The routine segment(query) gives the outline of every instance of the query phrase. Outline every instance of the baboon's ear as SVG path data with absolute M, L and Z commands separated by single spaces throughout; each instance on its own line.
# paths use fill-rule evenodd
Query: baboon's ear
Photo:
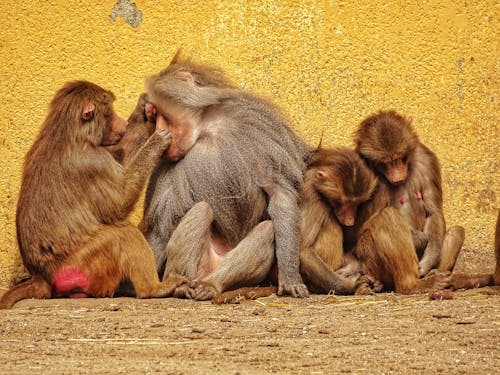
M 178 77 L 182 80 L 187 82 L 188 84 L 192 86 L 195 84 L 195 80 L 193 76 L 190 72 L 184 71 L 180 71 L 176 73 L 177 77 Z
M 82 115 L 81 116 L 84 121 L 88 121 L 92 119 L 94 117 L 95 105 L 92 103 L 90 103 L 85 105 L 82 111 Z
M 326 171 L 322 170 L 318 170 L 316 173 L 318 177 L 321 177 L 319 178 L 325 179 L 329 177 L 329 173 Z

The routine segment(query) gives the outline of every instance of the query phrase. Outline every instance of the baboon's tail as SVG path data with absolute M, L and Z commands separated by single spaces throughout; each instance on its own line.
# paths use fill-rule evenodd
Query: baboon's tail
M 494 246 L 496 262 L 495 270 L 493 274 L 477 274 L 471 275 L 463 273 L 452 273 L 449 278 L 452 289 L 470 289 L 488 286 L 500 285 L 500 211 L 499 211 L 496 225 Z
M 0 301 L 0 309 L 8 309 L 12 307 L 15 303 L 23 299 L 33 298 L 38 299 L 42 299 L 51 298 L 52 294 L 52 288 L 45 280 L 38 276 L 33 276 L 33 277 L 14 286 L 3 295 Z
M 493 278 L 494 280 L 494 284 L 496 285 L 500 285 L 500 209 L 498 215 L 497 219 L 495 235 L 495 243 L 494 241 L 496 260 L 496 267 Z
M 261 287 L 243 287 L 235 290 L 229 291 L 224 292 L 219 294 L 212 299 L 212 304 L 231 304 L 238 303 L 244 300 L 254 300 L 258 298 L 266 297 L 271 295 L 277 293 L 277 287 L 275 286 Z

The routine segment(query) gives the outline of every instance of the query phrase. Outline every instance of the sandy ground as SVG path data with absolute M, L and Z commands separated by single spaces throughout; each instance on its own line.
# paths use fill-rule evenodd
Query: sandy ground
M 105 299 L 59 299 L 42 301 L 28 300 L 19 302 L 14 309 L 0 312 L 0 374 L 137 374 L 142 373 L 183 374 L 263 374 L 267 373 L 316 374 L 348 373 L 405 374 L 435 373 L 496 374 L 500 366 L 500 287 L 454 292 L 452 300 L 430 301 L 427 295 L 403 296 L 389 293 L 360 297 L 316 295 L 304 300 L 273 296 L 235 305 L 214 305 L 210 303 L 175 299 L 139 300 L 127 298 Z
M 431 301 L 427 295 L 406 296 L 389 293 L 366 296 L 352 296 L 314 295 L 304 300 L 273 296 L 235 305 L 214 305 L 210 303 L 176 299 L 139 300 L 130 298 L 29 300 L 20 301 L 12 310 L 0 310 L 0 374 L 137 374 L 150 373 L 173 374 L 337 374 L 497 374 L 500 367 L 500 286 L 473 290 L 453 292 L 451 300 Z M 494 260 L 492 252 L 463 251 L 456 266 L 459 271 L 489 272 L 493 269 Z

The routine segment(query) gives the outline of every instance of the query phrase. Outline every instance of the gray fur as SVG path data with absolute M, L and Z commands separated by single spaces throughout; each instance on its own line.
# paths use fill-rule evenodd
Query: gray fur
M 226 88 L 221 90 L 220 104 L 204 108 L 202 120 L 202 132 L 198 140 L 188 153 L 176 163 L 163 162 L 154 170 L 147 189 L 145 202 L 143 231 L 155 254 L 159 274 L 163 272 L 166 255 L 165 248 L 174 230 L 185 213 L 198 202 L 206 201 L 213 210 L 215 228 L 234 247 L 261 221 L 270 218 L 275 229 L 276 252 L 280 274 L 280 289 L 295 295 L 294 288 L 303 286 L 299 271 L 299 209 L 297 203 L 297 191 L 302 181 L 305 165 L 304 160 L 312 149 L 292 131 L 287 120 L 273 105 L 262 99 L 238 89 Z M 278 189 L 270 197 L 265 194 L 259 181 L 264 170 Z

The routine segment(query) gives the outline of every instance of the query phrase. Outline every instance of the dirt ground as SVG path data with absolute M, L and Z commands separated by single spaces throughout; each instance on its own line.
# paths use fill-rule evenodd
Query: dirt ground
M 500 287 L 454 292 L 452 300 L 430 301 L 427 295 L 405 296 L 387 293 L 370 296 L 351 296 L 315 295 L 304 300 L 273 296 L 235 305 L 214 305 L 210 303 L 175 299 L 139 300 L 128 298 L 104 299 L 59 299 L 42 301 L 24 300 L 15 305 L 14 309 L 0 312 L 0 374 L 129 374 L 150 373 L 173 374 L 307 374 L 362 373 L 393 374 L 432 373 L 497 374 L 500 367 Z

